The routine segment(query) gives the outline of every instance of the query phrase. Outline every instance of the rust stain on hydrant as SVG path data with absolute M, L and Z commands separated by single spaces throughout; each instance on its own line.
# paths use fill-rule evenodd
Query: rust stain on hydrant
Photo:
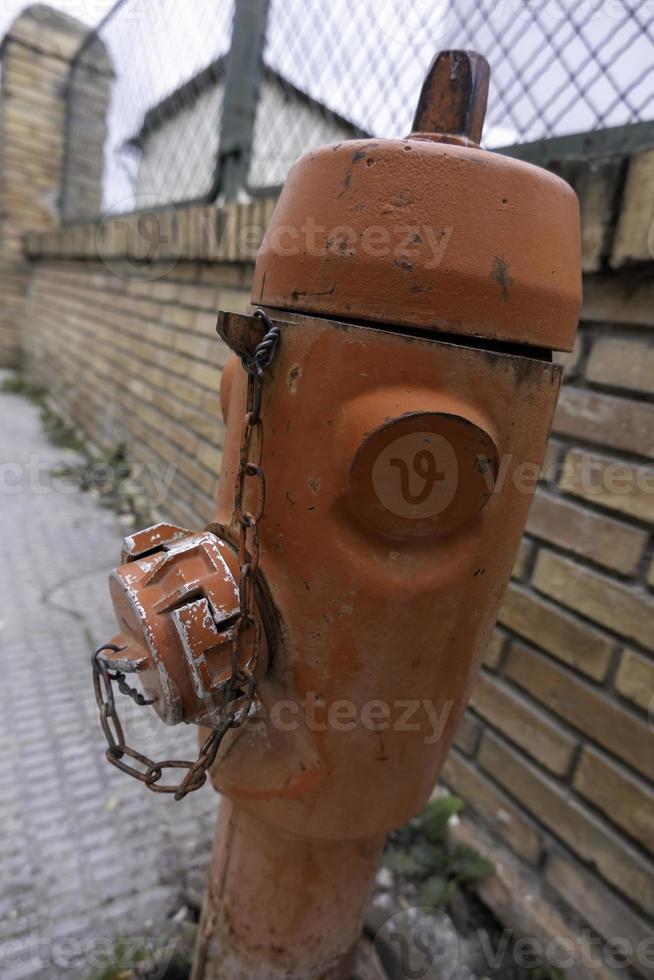
M 496 256 L 493 261 L 493 266 L 491 271 L 490 278 L 499 285 L 502 291 L 503 301 L 508 302 L 510 297 L 509 288 L 512 284 L 513 280 L 509 273 L 509 266 L 501 257 Z
M 471 52 L 447 52 L 435 60 L 421 96 L 414 132 L 408 139 L 344 143 L 307 154 L 291 171 L 258 257 L 252 294 L 259 306 L 253 317 L 221 314 L 218 332 L 237 354 L 225 370 L 220 394 L 227 426 L 215 521 L 200 535 L 172 527 L 151 531 L 129 551 L 111 586 L 122 633 L 97 662 L 97 685 L 139 671 L 162 718 L 204 723 L 208 739 L 178 796 L 200 785 L 207 769 L 223 797 L 212 867 L 206 957 L 195 975 L 230 980 L 313 980 L 346 977 L 384 837 L 420 810 L 431 793 L 484 654 L 523 531 L 533 491 L 520 474 L 542 464 L 561 374 L 548 352 L 572 347 L 580 306 L 579 218 L 576 198 L 565 182 L 534 167 L 478 149 L 488 85 L 488 65 Z M 283 228 L 304 229 L 308 215 L 315 221 L 313 246 L 293 256 L 275 247 Z M 161 787 L 164 764 L 141 758 L 140 778 L 151 788 Z M 125 762 L 120 736 L 109 747 L 114 764 Z

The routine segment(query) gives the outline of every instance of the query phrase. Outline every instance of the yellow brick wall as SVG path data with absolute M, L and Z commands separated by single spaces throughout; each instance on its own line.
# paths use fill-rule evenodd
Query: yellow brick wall
M 566 378 L 556 415 L 542 483 L 535 498 L 522 548 L 480 679 L 473 692 L 470 707 L 444 770 L 445 782 L 466 799 L 472 819 L 512 853 L 529 881 L 529 866 L 541 890 L 540 900 L 564 907 L 566 921 L 590 929 L 605 939 L 628 936 L 633 947 L 651 936 L 654 911 L 654 602 L 652 564 L 654 509 L 654 343 L 651 326 L 641 324 L 650 300 L 645 286 L 625 272 L 633 292 L 625 299 L 625 282 L 616 281 L 613 292 L 597 276 L 587 279 L 587 299 L 576 354 L 567 358 Z M 509 906 L 525 903 L 527 893 L 518 888 Z M 530 928 L 549 934 L 538 916 Z M 607 317 L 595 297 L 604 292 Z M 649 307 L 649 321 L 654 326 L 654 307 Z
M 37 17 L 29 8 L 12 25 L 0 48 L 0 293 L 0 365 L 14 365 L 18 363 L 22 346 L 20 334 L 27 283 L 27 270 L 23 253 L 23 236 L 29 229 L 45 229 L 59 224 L 57 205 L 64 154 L 65 106 L 62 95 L 71 59 L 87 29 L 73 19 L 49 10 L 42 9 Z
M 222 367 L 230 353 L 215 331 L 218 308 L 242 313 L 248 305 L 251 268 L 246 265 L 179 263 L 161 278 L 145 282 L 117 275 L 101 262 L 43 260 L 35 263 L 31 280 L 25 333 L 27 366 L 32 375 L 47 386 L 56 409 L 82 430 L 89 441 L 103 451 L 123 443 L 128 446 L 130 461 L 161 514 L 191 528 L 203 527 L 210 518 L 221 456 L 223 429 L 219 406 L 219 387 Z M 162 500 L 162 485 L 170 488 Z

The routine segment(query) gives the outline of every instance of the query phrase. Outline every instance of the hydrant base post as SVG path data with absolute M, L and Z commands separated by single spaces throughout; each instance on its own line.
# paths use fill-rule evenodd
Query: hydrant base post
M 384 837 L 366 841 L 324 841 L 304 839 L 263 823 L 222 797 L 211 867 L 208 914 L 204 914 L 207 937 L 203 972 L 193 980 L 339 980 L 349 980 L 350 970 L 363 925 L 363 914 L 384 844 Z

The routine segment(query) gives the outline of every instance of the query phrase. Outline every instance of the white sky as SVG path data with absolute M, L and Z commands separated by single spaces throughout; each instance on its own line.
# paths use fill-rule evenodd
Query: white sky
M 624 0 L 386 0 L 271 0 L 268 60 L 302 88 L 355 121 L 381 135 L 398 135 L 398 105 L 409 118 L 425 68 L 435 50 L 442 46 L 475 46 L 492 62 L 494 91 L 506 90 L 522 72 L 528 92 L 515 109 L 523 126 L 561 86 L 565 89 L 552 109 L 567 109 L 556 129 L 558 133 L 578 131 L 592 127 L 594 113 L 583 108 L 586 97 L 597 113 L 609 109 L 603 125 L 614 125 L 629 121 L 625 105 L 612 106 L 621 89 L 638 80 L 645 66 L 652 72 L 654 0 L 635 5 L 642 22 L 653 33 L 640 35 L 628 12 L 634 4 Z M 116 66 L 122 90 L 133 94 L 120 100 L 123 117 L 140 113 L 225 49 L 233 0 L 130 0 L 103 34 Z M 113 0 L 50 0 L 49 5 L 93 26 L 113 6 Z M 512 140 L 511 120 L 489 111 L 486 139 L 491 146 Z M 27 2 L 23 0 L 0 0 L 0 37 Z M 653 90 L 654 78 L 649 73 L 630 95 L 638 107 Z M 585 96 L 567 103 L 574 88 L 572 78 L 580 82 Z M 558 64 L 545 37 L 549 31 L 560 50 Z M 537 122 L 527 139 L 541 135 Z M 132 118 L 124 120 L 126 129 L 135 126 Z M 593 55 L 600 48 L 601 64 Z

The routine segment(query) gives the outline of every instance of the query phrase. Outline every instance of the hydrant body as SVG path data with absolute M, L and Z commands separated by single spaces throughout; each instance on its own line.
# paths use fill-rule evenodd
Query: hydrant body
M 258 687 L 261 715 L 227 739 L 214 769 L 214 784 L 229 800 L 216 841 L 212 875 L 215 944 L 232 963 L 207 976 L 245 976 L 258 980 L 347 977 L 348 957 L 360 933 L 364 904 L 387 832 L 413 817 L 429 799 L 483 657 L 520 540 L 545 447 L 559 383 L 559 369 L 546 361 L 269 310 L 282 325 L 283 340 L 262 398 L 266 430 L 263 459 L 268 486 L 266 518 L 261 527 L 261 567 L 281 624 L 282 642 Z M 231 420 L 244 414 L 246 377 L 235 362 L 227 379 L 227 433 L 216 517 L 219 525 L 230 527 L 239 432 Z M 414 471 L 414 459 L 422 452 L 433 453 L 438 466 L 434 481 Z
M 246 703 L 239 728 L 222 727 L 221 740 L 200 755 L 223 797 L 205 924 L 208 960 L 196 966 L 196 977 L 257 980 L 344 980 L 361 927 L 364 906 L 386 834 L 418 813 L 432 792 L 485 651 L 520 542 L 545 452 L 561 376 L 550 351 L 572 347 L 580 303 L 579 207 L 571 188 L 550 173 L 479 150 L 479 59 L 455 52 L 437 59 L 424 89 L 414 133 L 408 140 L 348 142 L 307 154 L 291 172 L 258 257 L 252 296 L 259 319 L 221 313 L 219 333 L 248 364 L 248 374 L 234 357 L 224 370 L 221 393 L 226 433 L 215 519 L 201 536 L 170 527 L 131 544 L 112 586 L 122 631 L 105 663 L 148 676 L 155 706 L 166 722 L 192 721 L 212 728 L 225 693 Z M 252 365 L 268 323 L 280 341 L 262 382 Z M 147 761 L 143 780 L 154 789 L 166 765 Z M 441 125 L 432 99 L 434 86 L 445 86 Z M 118 736 L 109 752 L 117 765 L 124 747 Z M 203 779 L 192 769 L 190 789 Z
M 229 737 L 215 777 L 219 789 L 280 827 L 319 838 L 360 839 L 387 832 L 415 814 L 431 792 L 489 639 L 520 540 L 545 449 L 559 382 L 559 368 L 545 361 L 270 310 L 282 327 L 283 340 L 263 393 L 262 415 L 267 420 L 262 459 L 267 481 L 266 516 L 261 528 L 261 569 L 279 619 L 282 640 L 258 689 L 264 718 Z M 233 534 L 233 486 L 239 455 L 239 427 L 230 420 L 244 416 L 247 377 L 235 362 L 228 383 L 227 429 L 215 524 Z M 414 471 L 420 452 L 435 460 L 434 470 Z M 356 805 L 363 797 L 375 806 Z

